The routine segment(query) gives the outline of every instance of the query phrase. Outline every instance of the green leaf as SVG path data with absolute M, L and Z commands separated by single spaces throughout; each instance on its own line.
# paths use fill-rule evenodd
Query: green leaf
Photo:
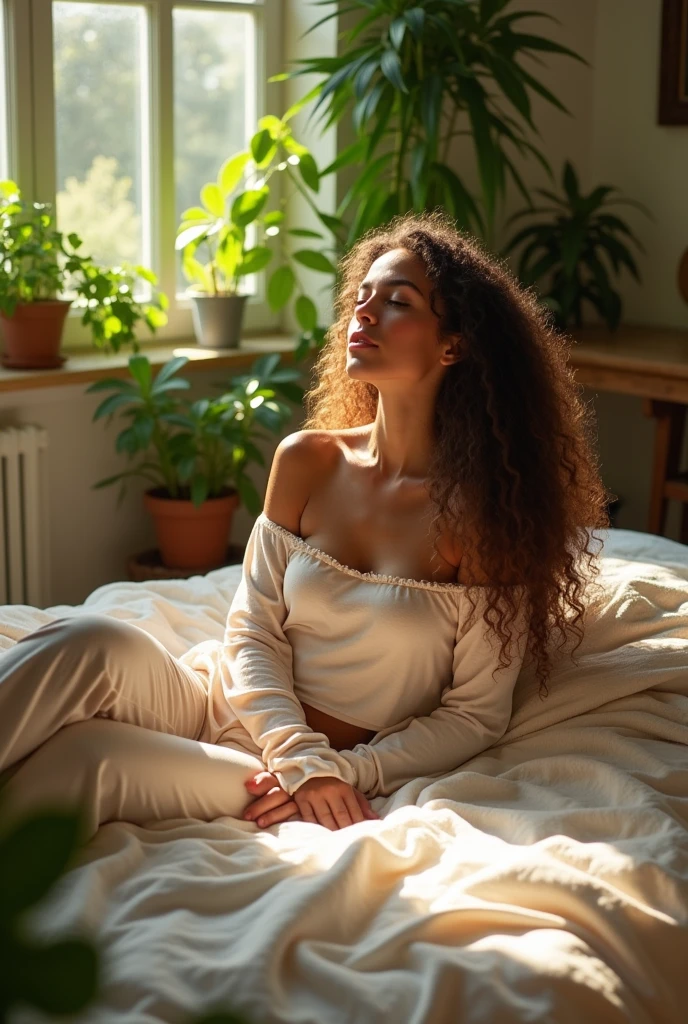
M 304 331 L 310 331 L 317 325 L 317 309 L 311 299 L 304 295 L 302 295 L 297 298 L 295 305 L 295 313 L 298 323 Z
M 190 497 L 195 507 L 200 506 L 207 498 L 209 494 L 209 486 L 207 477 L 199 474 L 192 481 L 190 489 Z
M 249 152 L 241 152 L 231 157 L 224 162 L 221 167 L 218 176 L 218 183 L 222 196 L 226 199 L 236 187 L 242 178 L 245 167 L 250 157 Z
M 403 16 L 407 23 L 416 41 L 421 41 L 425 20 L 425 10 L 421 7 L 417 6 L 405 12 Z
M 490 125 L 485 104 L 485 93 L 477 83 L 467 78 L 462 83 L 462 89 L 467 101 L 477 156 L 482 188 L 489 220 L 493 220 L 499 184 L 497 166 L 498 152 L 494 145 L 490 130 Z
M 272 253 L 270 249 L 264 246 L 256 246 L 245 253 L 242 261 L 237 268 L 236 272 L 238 276 L 244 276 L 262 271 L 269 263 L 272 257 Z
M 365 151 L 366 143 L 366 139 L 358 139 L 341 151 L 335 160 L 320 172 L 320 178 L 335 172 L 352 163 L 358 163 L 363 158 Z
M 207 220 L 205 223 L 190 226 L 181 230 L 177 236 L 175 242 L 175 250 L 179 251 L 183 249 L 192 242 L 196 241 L 200 242 L 207 233 L 209 228 Z
M 365 157 L 365 164 L 369 163 L 381 139 L 387 131 L 390 118 L 394 108 L 395 96 L 396 95 L 392 89 L 386 89 L 382 98 L 376 110 L 376 122 L 375 126 L 369 135 Z
M 519 73 L 524 80 L 532 89 L 540 94 L 544 98 L 563 112 L 570 115 L 570 111 L 554 94 L 528 73 L 519 65 Z
M 282 119 L 285 123 L 294 116 L 305 106 L 318 96 L 322 89 L 322 82 L 318 84 L 290 107 L 283 116 Z
M 520 49 L 528 49 L 544 51 L 569 56 L 588 66 L 589 62 L 572 50 L 550 39 L 543 37 L 520 33 L 510 33 L 510 41 Z
M 437 137 L 441 114 L 443 99 L 443 93 L 442 80 L 438 74 L 429 74 L 427 78 L 422 82 L 420 98 L 420 110 L 427 138 L 432 152 L 437 144 Z
M 279 353 L 270 353 L 261 357 L 254 362 L 251 367 L 251 377 L 256 377 L 263 381 L 268 380 L 270 376 L 280 363 L 281 357 Z
M 118 409 L 124 406 L 135 405 L 141 405 L 141 400 L 138 395 L 132 396 L 129 394 L 120 393 L 110 396 L 101 403 L 96 410 L 93 416 L 93 422 L 111 414 Z
M 389 37 L 395 50 L 399 51 L 402 45 L 407 26 L 407 23 L 403 15 L 393 20 L 389 28 Z
M 565 164 L 562 181 L 566 194 L 573 205 L 580 196 L 578 180 L 574 167 L 568 159 Z
M 303 388 L 293 383 L 284 382 L 282 383 L 275 384 L 275 388 L 278 393 L 282 395 L 290 401 L 297 405 L 302 402 L 305 393 Z
M 127 393 L 132 397 L 138 397 L 138 390 L 131 381 L 117 378 L 106 378 L 94 382 L 85 389 L 85 393 L 97 392 L 114 388 Z
M 224 217 L 224 200 L 223 195 L 219 187 L 216 183 L 208 183 L 203 186 L 200 195 L 202 204 L 210 213 L 217 217 Z
M 137 355 L 129 358 L 128 363 L 129 370 L 139 385 L 141 392 L 144 396 L 149 393 L 152 379 L 152 370 L 151 365 L 147 357 L 143 355 Z
M 293 259 L 305 266 L 309 268 L 323 273 L 336 274 L 336 268 L 324 254 L 311 250 L 302 249 L 293 253 Z
M 274 409 L 270 403 L 265 402 L 256 408 L 254 412 L 255 418 L 260 424 L 273 433 L 279 433 L 282 427 L 283 419 L 279 412 Z
M 263 223 L 265 227 L 277 226 L 283 223 L 285 216 L 284 212 L 280 210 L 271 211 L 266 214 L 263 219 Z
M 402 75 L 401 64 L 398 54 L 390 48 L 383 52 L 380 62 L 380 69 L 385 76 L 396 89 L 406 94 L 409 92 Z
M 29 1003 L 40 1010 L 53 1015 L 73 1014 L 87 1006 L 95 998 L 99 983 L 99 963 L 97 951 L 91 944 L 83 940 L 74 938 L 43 946 L 30 946 L 22 944 L 21 953 L 10 958 L 4 965 L 13 991 L 18 999 Z
M 256 164 L 259 166 L 274 147 L 272 135 L 268 129 L 265 128 L 253 135 L 250 144 L 251 151 Z
M 248 190 L 239 194 L 232 204 L 231 217 L 233 223 L 241 227 L 245 227 L 256 219 L 267 201 L 269 194 L 269 189 L 265 187 L 257 190 Z
M 377 82 L 366 96 L 363 97 L 355 106 L 352 113 L 352 120 L 357 134 L 360 134 L 369 119 L 373 115 L 382 96 L 386 88 L 385 83 L 381 82 Z
M 3 836 L 0 846 L 0 919 L 5 923 L 42 899 L 64 871 L 77 847 L 79 838 L 80 824 L 78 817 L 72 814 L 51 811 L 32 815 L 13 827 L 11 831 Z
M 569 277 L 573 277 L 580 259 L 586 236 L 586 224 L 573 219 L 565 228 L 562 234 L 561 245 L 561 256 L 564 273 Z
M 310 238 L 322 240 L 323 236 L 321 233 L 308 229 L 291 228 L 293 229 L 288 229 L 287 233 L 296 237 Z
M 310 152 L 300 154 L 299 167 L 299 171 L 306 185 L 315 192 L 319 192 L 320 183 L 320 179 L 317 165 L 315 160 Z
M 292 269 L 288 264 L 277 269 L 270 277 L 267 288 L 267 295 L 268 303 L 273 311 L 276 311 L 284 306 L 289 300 L 293 291 L 295 280 L 295 276 Z
M 181 220 L 184 221 L 188 220 L 191 221 L 205 221 L 206 223 L 210 223 L 207 211 L 201 207 L 197 206 L 188 208 L 181 214 Z
M 531 126 L 534 127 L 532 119 L 530 99 L 518 73 L 518 66 L 508 59 L 503 58 L 495 53 L 489 63 L 496 81 L 507 98 Z

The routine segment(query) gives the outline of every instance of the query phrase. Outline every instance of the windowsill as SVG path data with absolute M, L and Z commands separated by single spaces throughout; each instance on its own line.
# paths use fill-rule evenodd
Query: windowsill
M 161 365 L 174 356 L 183 355 L 190 357 L 183 369 L 183 373 L 217 368 L 247 369 L 260 355 L 276 352 L 283 354 L 285 363 L 291 362 L 298 342 L 293 335 L 273 333 L 244 338 L 237 349 L 209 349 L 198 346 L 192 338 L 162 345 L 147 344 L 139 353 L 147 356 L 153 366 Z M 0 366 L 0 392 L 19 391 L 50 387 L 57 387 L 90 382 L 110 376 L 124 378 L 128 376 L 128 361 L 133 352 L 129 349 L 113 355 L 105 355 L 94 348 L 62 353 L 67 359 L 61 368 L 46 370 L 13 370 Z

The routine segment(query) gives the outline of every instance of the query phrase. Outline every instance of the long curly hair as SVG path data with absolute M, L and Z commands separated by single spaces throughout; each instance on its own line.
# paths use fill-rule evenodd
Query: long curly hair
M 378 390 L 373 384 L 350 378 L 346 371 L 347 334 L 360 284 L 374 260 L 391 249 L 404 248 L 419 257 L 432 284 L 431 305 L 438 318 L 438 337 L 460 333 L 460 360 L 447 368 L 436 397 L 433 450 L 427 481 L 435 536 L 447 528 L 460 543 L 471 580 L 476 564 L 489 583 L 478 588 L 483 595 L 484 621 L 500 639 L 500 668 L 510 665 L 509 639 L 519 640 L 509 628 L 527 603 L 528 641 L 525 651 L 533 657 L 540 696 L 546 695 L 552 664 L 550 645 L 557 634 L 563 648 L 570 637 L 576 640 L 572 655 L 583 640 L 584 591 L 599 574 L 598 552 L 587 549 L 596 529 L 609 528 L 608 493 L 602 483 L 597 460 L 594 419 L 567 360 L 571 341 L 556 331 L 551 315 L 539 302 L 534 290 L 523 288 L 502 260 L 486 252 L 479 240 L 460 231 L 443 212 L 396 216 L 389 224 L 367 231 L 340 260 L 335 316 L 314 366 L 314 385 L 306 392 L 306 429 L 336 430 L 370 424 L 376 417 Z M 477 606 L 472 585 L 466 589 L 473 616 Z M 443 313 L 438 313 L 436 298 L 441 297 Z

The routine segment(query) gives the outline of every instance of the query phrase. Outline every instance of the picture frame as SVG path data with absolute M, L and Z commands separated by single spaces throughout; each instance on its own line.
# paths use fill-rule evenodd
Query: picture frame
M 663 0 L 662 15 L 659 87 L 658 125 L 688 125 L 688 0 Z

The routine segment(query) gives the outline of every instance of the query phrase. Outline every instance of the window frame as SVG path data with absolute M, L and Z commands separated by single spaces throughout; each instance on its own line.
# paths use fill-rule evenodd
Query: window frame
M 194 339 L 190 299 L 176 299 L 177 275 L 177 255 L 174 249 L 177 222 L 174 174 L 168 172 L 174 165 L 173 8 L 239 11 L 250 13 L 255 17 L 255 122 L 266 113 L 282 114 L 282 83 L 271 83 L 270 106 L 267 105 L 267 79 L 283 70 L 283 4 L 278 0 L 79 0 L 72 1 L 140 7 L 146 10 L 149 81 L 144 84 L 144 123 L 150 134 L 149 179 L 142 192 L 150 202 L 150 260 L 145 260 L 158 276 L 158 286 L 169 298 L 168 324 L 152 334 L 144 323 L 136 335 L 140 346 Z M 8 139 L 11 177 L 18 182 L 27 201 L 56 202 L 56 155 L 52 12 L 52 0 L 4 0 L 7 59 Z M 283 330 L 283 316 L 270 310 L 266 298 L 265 272 L 256 276 L 257 293 L 246 302 L 244 326 L 247 334 Z M 83 311 L 72 309 L 65 324 L 63 347 L 66 351 L 92 348 L 91 332 L 79 322 Z M 271 187 L 270 209 L 279 205 L 280 195 Z M 217 166 L 229 155 L 230 151 L 218 155 Z M 277 186 L 279 175 L 270 184 Z M 271 271 L 279 264 L 272 262 Z

